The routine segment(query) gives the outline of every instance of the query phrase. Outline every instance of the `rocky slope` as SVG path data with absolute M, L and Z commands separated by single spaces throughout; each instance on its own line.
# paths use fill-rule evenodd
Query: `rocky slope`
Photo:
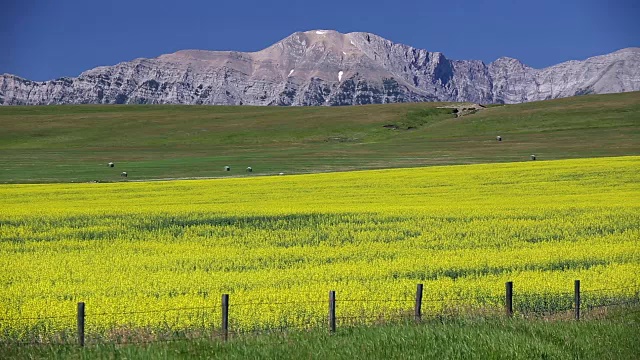
M 81 104 L 92 103 L 111 104 L 134 103 L 157 104 L 292 105 L 337 105 L 429 101 L 465 101 L 479 103 L 517 103 L 592 93 L 608 93 L 640 90 L 640 48 L 631 48 L 581 61 L 571 61 L 543 69 L 533 69 L 515 59 L 501 58 L 487 65 L 480 61 L 449 60 L 442 54 L 395 43 L 375 35 L 361 32 L 345 34 L 327 30 L 314 30 L 294 34 L 263 50 L 254 53 L 187 50 L 148 59 L 139 59 L 89 70 L 74 78 L 64 78 L 43 82 L 33 82 L 10 74 L 0 75 L 0 105 Z

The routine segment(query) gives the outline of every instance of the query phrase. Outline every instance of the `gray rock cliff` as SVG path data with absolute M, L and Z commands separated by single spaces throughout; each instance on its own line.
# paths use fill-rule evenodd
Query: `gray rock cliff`
M 315 30 L 296 33 L 261 51 L 250 53 L 223 51 L 184 50 L 150 59 L 137 59 L 112 66 L 97 67 L 74 77 L 41 82 L 30 81 L 11 74 L 0 75 L 0 105 L 90 104 L 194 104 L 249 105 L 347 105 L 381 103 L 434 101 L 466 101 L 480 103 L 516 103 L 595 93 L 610 93 L 640 90 L 640 48 L 630 48 L 580 61 L 571 61 L 543 69 L 530 68 L 515 59 L 501 58 L 487 65 L 480 61 L 449 60 L 443 54 L 394 43 L 373 34 L 360 32 L 344 34 L 328 30 Z

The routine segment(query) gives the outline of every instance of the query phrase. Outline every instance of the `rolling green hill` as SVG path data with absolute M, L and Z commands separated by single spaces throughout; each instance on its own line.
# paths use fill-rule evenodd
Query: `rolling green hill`
M 443 103 L 394 104 L 345 107 L 297 107 L 108 105 L 0 107 L 0 183 L 122 181 L 120 171 L 130 174 L 126 181 L 170 178 L 241 176 L 284 173 L 296 173 L 381 168 L 495 162 L 527 161 L 532 153 L 541 160 L 604 156 L 640 155 L 640 92 L 622 94 L 587 96 L 525 104 L 489 107 L 474 114 L 456 118 L 451 109 L 438 109 Z M 115 168 L 106 167 L 109 161 L 115 162 Z M 254 169 L 250 175 L 245 170 L 249 165 Z M 502 136 L 503 142 L 495 141 L 498 135 Z M 232 171 L 223 171 L 228 164 Z

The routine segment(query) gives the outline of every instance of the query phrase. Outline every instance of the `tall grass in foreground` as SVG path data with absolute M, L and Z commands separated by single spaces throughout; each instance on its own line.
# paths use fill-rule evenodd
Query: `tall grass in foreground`
M 124 345 L 102 344 L 82 349 L 76 346 L 30 346 L 0 345 L 0 351 L 6 359 L 18 358 L 77 359 L 111 359 L 115 358 L 138 359 L 304 359 L 498 359 L 637 359 L 640 352 L 638 337 L 640 333 L 640 310 L 637 306 L 623 308 L 609 313 L 605 318 L 578 322 L 495 318 L 462 317 L 428 321 L 418 324 L 407 322 L 340 328 L 336 334 L 328 334 L 325 329 L 243 336 L 232 338 L 226 343 L 207 339 Z

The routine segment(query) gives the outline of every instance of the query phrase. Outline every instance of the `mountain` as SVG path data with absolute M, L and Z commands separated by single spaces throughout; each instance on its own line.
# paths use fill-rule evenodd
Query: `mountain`
M 89 104 L 203 104 L 246 105 L 346 105 L 380 103 L 433 101 L 464 101 L 480 103 L 518 103 L 579 95 L 623 92 L 640 90 L 640 48 L 630 48 L 580 61 L 570 61 L 543 69 L 533 69 L 515 59 L 501 58 L 487 65 L 478 60 L 449 60 L 442 54 L 395 43 L 373 34 L 361 32 L 344 34 L 327 29 L 295 33 L 268 48 L 255 52 L 185 50 L 151 59 L 139 59 L 110 66 L 98 67 L 82 73 L 79 77 L 36 82 L 8 74 L 0 75 L 0 105 Z

